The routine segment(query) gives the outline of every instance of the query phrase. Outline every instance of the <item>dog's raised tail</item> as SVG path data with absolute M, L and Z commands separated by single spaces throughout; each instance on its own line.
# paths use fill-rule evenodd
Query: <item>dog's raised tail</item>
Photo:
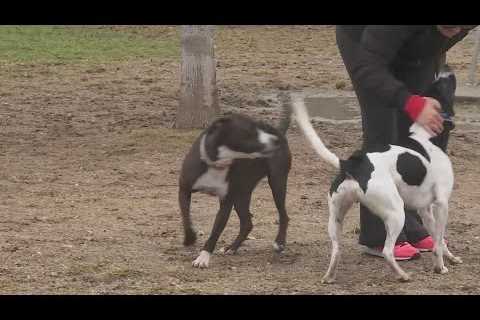
M 321 158 L 335 167 L 335 168 L 340 169 L 340 162 L 339 158 L 326 147 L 316 132 L 312 125 L 305 105 L 303 100 L 299 98 L 294 98 L 292 105 L 296 120 L 303 133 L 310 142 L 315 151 L 319 154 Z

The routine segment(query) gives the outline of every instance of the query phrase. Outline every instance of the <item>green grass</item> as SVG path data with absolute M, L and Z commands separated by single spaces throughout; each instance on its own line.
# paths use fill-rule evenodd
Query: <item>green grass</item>
M 139 28 L 131 27 L 121 28 L 113 30 L 107 27 L 53 26 L 0 26 L 0 63 L 106 63 L 114 61 L 127 60 L 133 58 L 176 58 L 180 56 L 179 38 L 171 35 L 144 36 Z

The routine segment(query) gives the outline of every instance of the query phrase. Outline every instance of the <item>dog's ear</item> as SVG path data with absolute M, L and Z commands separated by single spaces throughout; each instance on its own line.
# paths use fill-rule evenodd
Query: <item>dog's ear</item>
M 449 72 L 448 77 L 441 82 L 439 90 L 441 95 L 442 95 L 444 102 L 443 111 L 452 116 L 456 115 L 455 114 L 454 109 L 455 96 L 456 86 L 456 78 L 454 72 Z
M 231 118 L 229 117 L 223 117 L 216 120 L 210 125 L 208 130 L 208 134 L 211 134 L 219 131 L 227 125 L 231 120 Z
M 456 77 L 454 73 L 448 65 L 444 65 L 436 76 L 434 81 L 426 91 L 424 95 L 434 98 L 438 100 L 442 106 L 442 111 L 450 116 L 454 116 L 454 111 L 453 109 L 455 96 L 456 86 Z
M 440 71 L 437 76 L 437 81 L 439 78 L 443 78 L 444 80 L 443 82 L 448 88 L 446 92 L 449 94 L 454 94 L 454 93 L 456 89 L 456 85 L 457 83 L 455 74 L 451 67 L 447 64 L 444 64 L 440 69 Z
M 205 142 L 205 147 L 207 154 L 213 162 L 217 160 L 217 147 L 221 142 L 222 137 L 224 134 L 224 130 L 227 126 L 231 119 L 228 117 L 222 117 L 212 122 L 208 128 L 206 133 Z
M 223 134 L 225 129 L 231 121 L 231 117 L 222 117 L 212 122 L 207 131 L 207 135 L 206 140 L 207 138 L 207 143 L 210 145 L 219 143 L 219 139 L 221 138 Z

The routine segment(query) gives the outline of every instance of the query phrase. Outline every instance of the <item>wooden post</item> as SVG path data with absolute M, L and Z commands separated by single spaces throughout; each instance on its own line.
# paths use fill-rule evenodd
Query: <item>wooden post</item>
M 216 61 L 214 55 L 214 26 L 182 26 L 182 54 L 181 69 L 180 100 L 177 110 L 177 114 L 175 128 L 204 128 L 219 114 L 218 95 L 216 83 Z
M 475 43 L 473 51 L 471 64 L 470 66 L 468 82 L 469 84 L 474 86 L 477 85 L 477 79 L 476 75 L 477 65 L 480 48 L 480 27 L 477 27 L 475 31 L 474 38 L 475 36 Z

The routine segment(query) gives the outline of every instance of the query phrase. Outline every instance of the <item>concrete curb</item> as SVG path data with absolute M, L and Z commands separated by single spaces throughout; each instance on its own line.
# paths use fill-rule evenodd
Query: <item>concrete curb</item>
M 456 101 L 461 102 L 480 102 L 480 87 L 478 86 L 475 87 L 471 86 L 459 86 L 461 87 L 457 87 L 456 94 Z

